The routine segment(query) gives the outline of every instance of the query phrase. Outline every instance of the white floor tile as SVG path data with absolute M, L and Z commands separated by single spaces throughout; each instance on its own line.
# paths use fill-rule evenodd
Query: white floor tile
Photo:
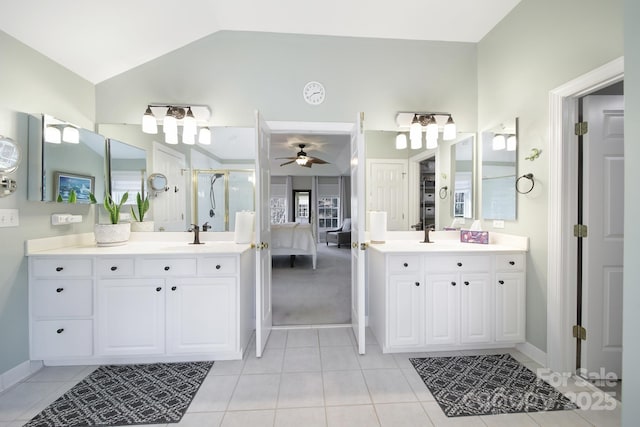
M 272 427 L 274 422 L 275 410 L 258 410 L 256 411 L 248 411 L 226 412 L 220 427 Z
M 318 372 L 321 370 L 320 351 L 319 347 L 295 347 L 285 349 L 284 359 L 283 372 Z
M 413 364 L 408 360 L 411 358 L 424 358 L 429 357 L 427 353 L 423 352 L 418 353 L 396 353 L 392 355 L 398 367 L 402 369 L 414 369 Z
M 378 345 L 366 345 L 365 355 L 358 355 L 358 361 L 362 369 L 374 369 L 397 368 L 398 366 L 392 354 L 383 354 L 382 351 Z
M 280 380 L 280 375 L 276 374 L 266 374 L 262 375 L 245 375 L 241 376 L 229 403 L 228 410 L 245 410 L 268 409 L 275 409 L 276 405 Z
M 594 425 L 600 427 L 617 427 L 621 425 L 621 404 L 610 398 L 606 401 L 597 400 L 598 405 L 592 409 L 588 410 L 581 410 L 575 411 L 578 415 Z
M 242 374 L 254 374 L 277 373 L 282 372 L 284 353 L 285 349 L 271 348 L 266 348 L 261 357 L 257 358 L 254 353 L 246 359 Z
M 375 370 L 364 370 L 363 373 L 368 388 L 374 403 L 412 402 L 417 400 L 416 396 L 400 369 L 377 369 Z
M 288 330 L 287 341 L 286 348 L 295 347 L 310 347 L 319 346 L 318 333 L 318 329 L 307 328 L 309 329 L 292 329 Z
M 434 426 L 441 427 L 472 427 L 485 426 L 480 417 L 474 416 L 452 417 L 447 417 L 436 402 L 422 402 L 423 407 Z
M 355 348 L 351 346 L 345 346 L 341 347 L 320 347 L 321 357 L 321 363 L 323 371 L 336 370 L 345 370 L 360 369 L 356 353 Z
M 208 375 L 203 382 L 193 399 L 187 411 L 188 413 L 225 411 L 238 381 L 240 377 L 236 376 Z
M 380 426 L 378 419 L 373 406 L 369 405 L 364 406 L 343 406 L 329 407 L 326 409 L 327 417 L 327 427 L 369 427 Z
M 506 414 L 494 415 L 480 416 L 481 420 L 485 423 L 487 427 L 537 427 L 536 423 L 528 414 L 520 413 L 515 414 Z
M 232 360 L 226 361 L 216 361 L 213 365 L 208 375 L 239 375 L 242 371 L 245 361 L 243 360 Z
M 178 424 L 170 424 L 171 426 L 186 427 L 219 427 L 222 421 L 225 412 L 200 412 L 198 413 L 186 413 Z
M 324 400 L 322 374 L 320 372 L 314 373 L 286 373 L 281 376 L 280 388 L 277 405 L 278 408 L 290 408 L 309 407 L 324 406 Z
M 319 338 L 320 346 L 349 346 L 353 345 L 352 334 L 351 328 L 345 328 L 325 328 L 319 329 Z
M 266 347 L 267 348 L 285 348 L 287 339 L 287 329 L 274 329 L 270 332 Z
M 276 410 L 275 421 L 274 427 L 326 427 L 326 417 L 325 410 L 322 406 L 321 408 L 306 408 L 280 409 Z
M 58 386 L 42 399 L 38 402 L 32 406 L 26 411 L 19 415 L 16 419 L 23 420 L 29 420 L 37 415 L 46 408 L 52 403 L 77 384 L 77 381 L 71 381 L 67 382 L 53 382 L 48 384 L 54 384 Z
M 18 384 L 0 395 L 0 421 L 13 421 L 17 419 L 22 419 L 23 414 L 26 414 L 29 410 L 42 401 L 47 399 L 61 387 L 61 383 L 53 382 L 24 382 Z M 50 399 L 49 403 L 56 399 Z
M 410 368 L 408 369 L 402 369 L 402 373 L 404 374 L 405 378 L 419 401 L 433 401 L 435 400 L 432 394 L 428 388 L 425 384 L 423 380 L 414 368 Z
M 333 371 L 323 372 L 323 377 L 325 400 L 327 406 L 338 405 L 346 405 L 371 404 L 371 399 L 361 370 L 353 370 L 351 371 Z
M 36 373 L 27 379 L 27 382 L 66 382 L 75 380 L 80 375 L 87 371 L 86 366 L 45 366 Z M 91 371 L 96 367 L 91 367 Z
M 429 427 L 433 425 L 420 404 L 416 403 L 402 403 L 380 404 L 375 404 L 375 409 L 378 415 L 379 420 L 382 427 Z
M 528 414 L 540 427 L 556 427 L 560 426 L 565 427 L 586 427 L 592 425 L 574 411 L 562 411 L 534 412 Z

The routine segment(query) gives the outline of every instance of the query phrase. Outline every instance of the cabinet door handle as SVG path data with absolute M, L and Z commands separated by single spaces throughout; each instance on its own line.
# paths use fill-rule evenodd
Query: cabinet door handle
M 156 290 L 158 292 L 160 292 L 162 289 L 162 287 L 157 287 Z
M 174 291 L 178 288 L 176 286 L 172 286 L 171 289 L 173 291 Z
M 65 288 L 57 288 L 56 291 L 57 293 L 61 293 L 64 289 Z
M 405 267 L 408 267 L 408 263 L 404 262 L 406 263 L 403 263 L 404 268 Z
M 460 262 L 458 262 L 457 265 L 459 267 L 461 267 L 463 264 Z
M 415 286 L 419 287 L 420 285 L 420 283 L 419 282 L 415 282 Z
M 55 271 L 56 270 L 58 272 L 63 271 L 64 268 L 62 267 L 56 267 Z
M 169 271 L 170 270 L 170 266 L 165 266 L 164 269 L 164 271 Z
M 58 334 L 62 334 L 60 333 L 64 332 L 64 328 L 61 328 L 57 329 L 56 333 Z
M 469 281 L 464 281 L 464 285 L 467 286 L 469 286 Z
M 509 263 L 511 266 L 515 265 L 515 261 L 509 261 Z
M 452 286 L 456 286 L 456 282 L 454 281 L 452 281 L 451 284 Z
M 111 266 L 110 269 L 111 271 L 115 271 L 119 268 L 116 266 Z
M 498 282 L 501 286 L 502 284 L 503 286 L 504 282 L 503 280 L 499 280 Z
M 219 264 L 215 266 L 216 270 L 219 270 L 221 268 L 221 264 L 220 266 Z

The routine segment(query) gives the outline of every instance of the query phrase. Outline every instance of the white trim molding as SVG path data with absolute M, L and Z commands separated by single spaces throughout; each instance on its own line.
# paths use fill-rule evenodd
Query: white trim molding
M 0 393 L 8 389 L 23 380 L 29 377 L 44 367 L 42 361 L 26 361 L 1 374 L 0 375 Z
M 622 80 L 624 76 L 624 58 L 620 57 L 565 84 L 549 91 L 549 159 L 548 244 L 547 297 L 547 343 L 546 366 L 557 372 L 575 372 L 575 346 L 571 330 L 576 318 L 576 240 L 572 236 L 571 229 L 577 209 L 576 200 L 566 196 L 577 192 L 577 144 L 569 144 L 575 137 L 573 133 L 573 125 L 577 120 L 577 100 L 581 97 Z

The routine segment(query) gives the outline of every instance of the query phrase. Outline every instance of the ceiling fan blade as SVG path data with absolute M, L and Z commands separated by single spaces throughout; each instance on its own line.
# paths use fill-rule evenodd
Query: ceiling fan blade
M 295 162 L 295 158 L 294 160 L 289 161 L 282 164 L 279 166 L 284 166 Z
M 275 160 L 294 160 L 298 158 L 299 157 L 277 157 L 279 158 L 275 158 Z
M 309 163 L 322 164 L 327 164 L 330 163 L 326 161 L 318 158 L 312 157 L 307 156 L 309 160 Z
M 310 168 L 311 168 L 313 163 L 309 161 L 306 163 L 299 166 Z

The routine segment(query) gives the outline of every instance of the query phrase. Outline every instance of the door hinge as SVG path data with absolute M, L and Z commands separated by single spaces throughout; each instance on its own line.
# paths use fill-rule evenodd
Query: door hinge
M 588 133 L 588 122 L 579 122 L 575 124 L 575 135 L 580 136 L 582 136 Z
M 588 228 L 586 225 L 582 224 L 578 224 L 574 225 L 574 236 L 577 237 L 582 238 L 586 238 L 588 235 Z
M 574 325 L 572 329 L 573 329 L 573 337 L 582 340 L 586 340 L 587 336 L 587 332 L 585 328 L 583 326 L 579 325 Z

